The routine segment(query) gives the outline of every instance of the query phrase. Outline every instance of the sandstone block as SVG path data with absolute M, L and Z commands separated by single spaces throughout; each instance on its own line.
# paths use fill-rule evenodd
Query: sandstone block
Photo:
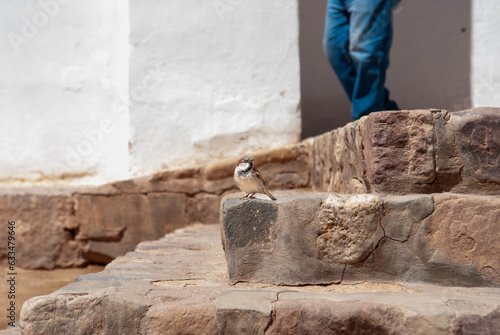
M 236 291 L 220 292 L 214 303 L 216 311 L 217 330 L 219 334 L 264 334 L 271 323 L 270 316 L 273 310 L 272 301 L 278 297 L 275 291 L 270 292 L 242 291 L 234 290 Z
M 440 253 L 433 255 L 434 259 L 448 260 L 455 262 L 471 264 L 482 276 L 500 284 L 500 257 L 491 257 L 495 255 L 500 255 L 500 197 L 474 196 L 462 196 L 451 194 L 434 194 L 435 204 L 435 210 L 427 219 L 422 227 L 424 235 L 429 237 L 429 241 Z
M 374 189 L 382 191 L 389 191 L 388 185 L 397 185 L 401 188 L 406 184 L 430 184 L 435 178 L 434 143 L 434 131 L 432 113 L 424 110 L 402 111 L 372 113 L 364 120 L 363 136 L 365 140 L 365 155 L 367 171 L 367 178 Z
M 0 194 L 0 218 L 6 225 L 8 221 L 15 221 L 16 266 L 24 268 L 41 269 L 52 269 L 56 267 L 65 267 L 85 264 L 85 259 L 80 255 L 84 247 L 84 243 L 75 240 L 75 234 L 74 201 L 70 193 L 64 190 L 58 191 L 47 189 L 42 192 L 25 193 L 21 188 Z M 7 255 L 7 235 L 5 230 L 5 234 L 0 234 L 0 241 L 5 247 L 0 250 L 0 259 L 5 259 Z
M 222 211 L 221 215 L 224 246 L 228 263 L 228 272 L 231 282 L 245 281 L 295 285 L 308 283 L 313 284 L 337 282 L 341 281 L 344 268 L 342 264 L 320 261 L 316 244 L 322 227 L 318 221 L 318 213 L 323 200 L 323 196 L 313 194 L 300 197 L 287 197 L 283 200 L 271 201 L 256 199 L 247 202 L 230 196 L 223 199 Z M 302 270 L 307 263 L 307 271 Z
M 137 334 L 139 321 L 151 304 L 145 296 L 145 292 L 125 292 L 118 295 L 116 289 L 101 290 L 98 294 L 84 294 L 86 293 L 36 297 L 29 300 L 24 304 L 21 313 L 21 327 L 26 334 L 53 334 L 55 329 L 57 334 L 89 334 L 93 333 L 104 334 Z M 45 318 L 48 322 L 39 322 Z
M 134 249 L 139 242 L 147 240 L 154 240 L 177 228 L 187 225 L 186 217 L 184 215 L 186 203 L 185 195 L 181 194 L 159 193 L 152 193 L 147 195 L 139 194 L 126 194 L 118 196 L 90 195 L 76 195 L 77 207 L 76 213 L 79 229 L 76 239 L 89 242 L 83 253 L 84 257 L 93 263 L 105 263 Z
M 354 264 L 363 261 L 375 248 L 384 234 L 383 228 L 380 223 L 383 215 L 383 202 L 377 196 L 370 195 L 340 196 L 331 194 L 323 200 L 318 214 L 321 227 L 316 243 L 320 259 L 326 262 L 345 264 Z
M 228 276 L 233 283 L 241 281 L 294 285 L 369 281 L 424 282 L 446 285 L 467 286 L 494 286 L 499 285 L 497 257 L 497 242 L 499 200 L 495 197 L 458 195 L 454 196 L 434 195 L 407 196 L 341 195 L 323 193 L 309 194 L 278 194 L 278 201 L 268 201 L 263 199 L 241 200 L 231 195 L 224 197 L 221 210 L 221 222 L 222 240 L 228 264 Z
M 488 194 L 500 194 L 498 190 L 500 187 L 500 108 L 477 108 L 451 114 L 449 125 L 452 129 L 454 134 L 456 146 L 455 155 L 460 157 L 460 165 L 462 182 L 457 185 L 453 190 L 462 193 L 469 193 L 473 190 L 478 189 L 481 193 Z
M 406 330 L 404 319 L 405 315 L 404 311 L 399 308 L 381 306 L 364 302 L 345 302 L 321 301 L 305 299 L 306 300 L 288 300 L 280 301 L 275 304 L 275 318 L 267 334 L 282 334 L 286 333 L 297 334 L 358 334 L 363 329 L 371 334 L 409 334 Z

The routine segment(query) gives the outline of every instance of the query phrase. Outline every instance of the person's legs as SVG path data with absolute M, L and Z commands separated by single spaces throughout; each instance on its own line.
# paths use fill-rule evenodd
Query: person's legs
M 356 119 L 375 111 L 398 108 L 394 102 L 389 100 L 389 93 L 385 86 L 385 78 L 386 70 L 389 64 L 389 52 L 392 40 L 392 0 L 347 0 L 347 9 L 350 14 L 349 51 L 355 67 L 357 75 L 352 95 L 352 117 Z
M 356 81 L 356 70 L 352 59 L 349 52 L 349 14 L 345 5 L 346 0 L 329 0 L 327 6 L 327 13 L 326 18 L 324 39 L 323 43 L 325 52 L 329 62 L 337 75 L 350 100 L 351 101 Z

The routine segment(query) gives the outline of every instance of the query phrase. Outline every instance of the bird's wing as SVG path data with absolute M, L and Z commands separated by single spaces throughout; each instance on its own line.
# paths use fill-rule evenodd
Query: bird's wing
M 264 186 L 267 186 L 267 183 L 266 182 L 259 171 L 254 167 L 254 170 L 258 178 L 263 182 Z

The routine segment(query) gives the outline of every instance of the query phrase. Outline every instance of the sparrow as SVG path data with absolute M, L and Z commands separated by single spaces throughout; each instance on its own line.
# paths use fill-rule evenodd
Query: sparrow
M 278 200 L 268 191 L 266 182 L 260 173 L 253 165 L 254 159 L 247 156 L 244 156 L 239 159 L 234 172 L 234 179 L 239 189 L 248 194 L 240 199 L 249 199 L 254 198 L 255 193 L 261 193 L 266 194 L 269 198 L 273 200 Z

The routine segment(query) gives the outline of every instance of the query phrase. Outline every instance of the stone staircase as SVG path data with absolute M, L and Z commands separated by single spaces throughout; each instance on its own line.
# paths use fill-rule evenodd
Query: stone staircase
M 75 282 L 49 295 L 33 298 L 23 306 L 20 329 L 5 331 L 0 334 L 229 334 L 497 334 L 500 328 L 500 138 L 500 110 L 488 108 L 451 113 L 440 110 L 380 112 L 285 150 L 259 154 L 256 164 L 269 181 L 271 188 L 291 188 L 295 190 L 276 192 L 278 202 L 263 199 L 241 200 L 241 194 L 232 194 L 231 177 L 234 161 L 215 162 L 191 173 L 164 173 L 145 180 L 123 182 L 114 187 L 129 196 L 139 189 L 183 190 L 186 194 L 212 187 L 214 199 L 220 200 L 220 225 L 196 225 L 178 230 L 157 241 L 140 243 L 135 250 L 115 259 L 101 273 L 81 276 Z M 208 212 L 215 202 L 203 209 Z
M 450 286 L 500 286 L 500 115 L 497 109 L 476 109 L 454 113 L 438 110 L 419 110 L 376 113 L 334 131 L 315 138 L 313 146 L 313 189 L 336 193 L 324 193 L 283 195 L 278 202 L 259 200 L 250 202 L 228 197 L 223 200 L 222 222 L 229 277 L 232 282 L 245 281 L 290 285 L 353 283 L 361 281 L 420 282 Z

